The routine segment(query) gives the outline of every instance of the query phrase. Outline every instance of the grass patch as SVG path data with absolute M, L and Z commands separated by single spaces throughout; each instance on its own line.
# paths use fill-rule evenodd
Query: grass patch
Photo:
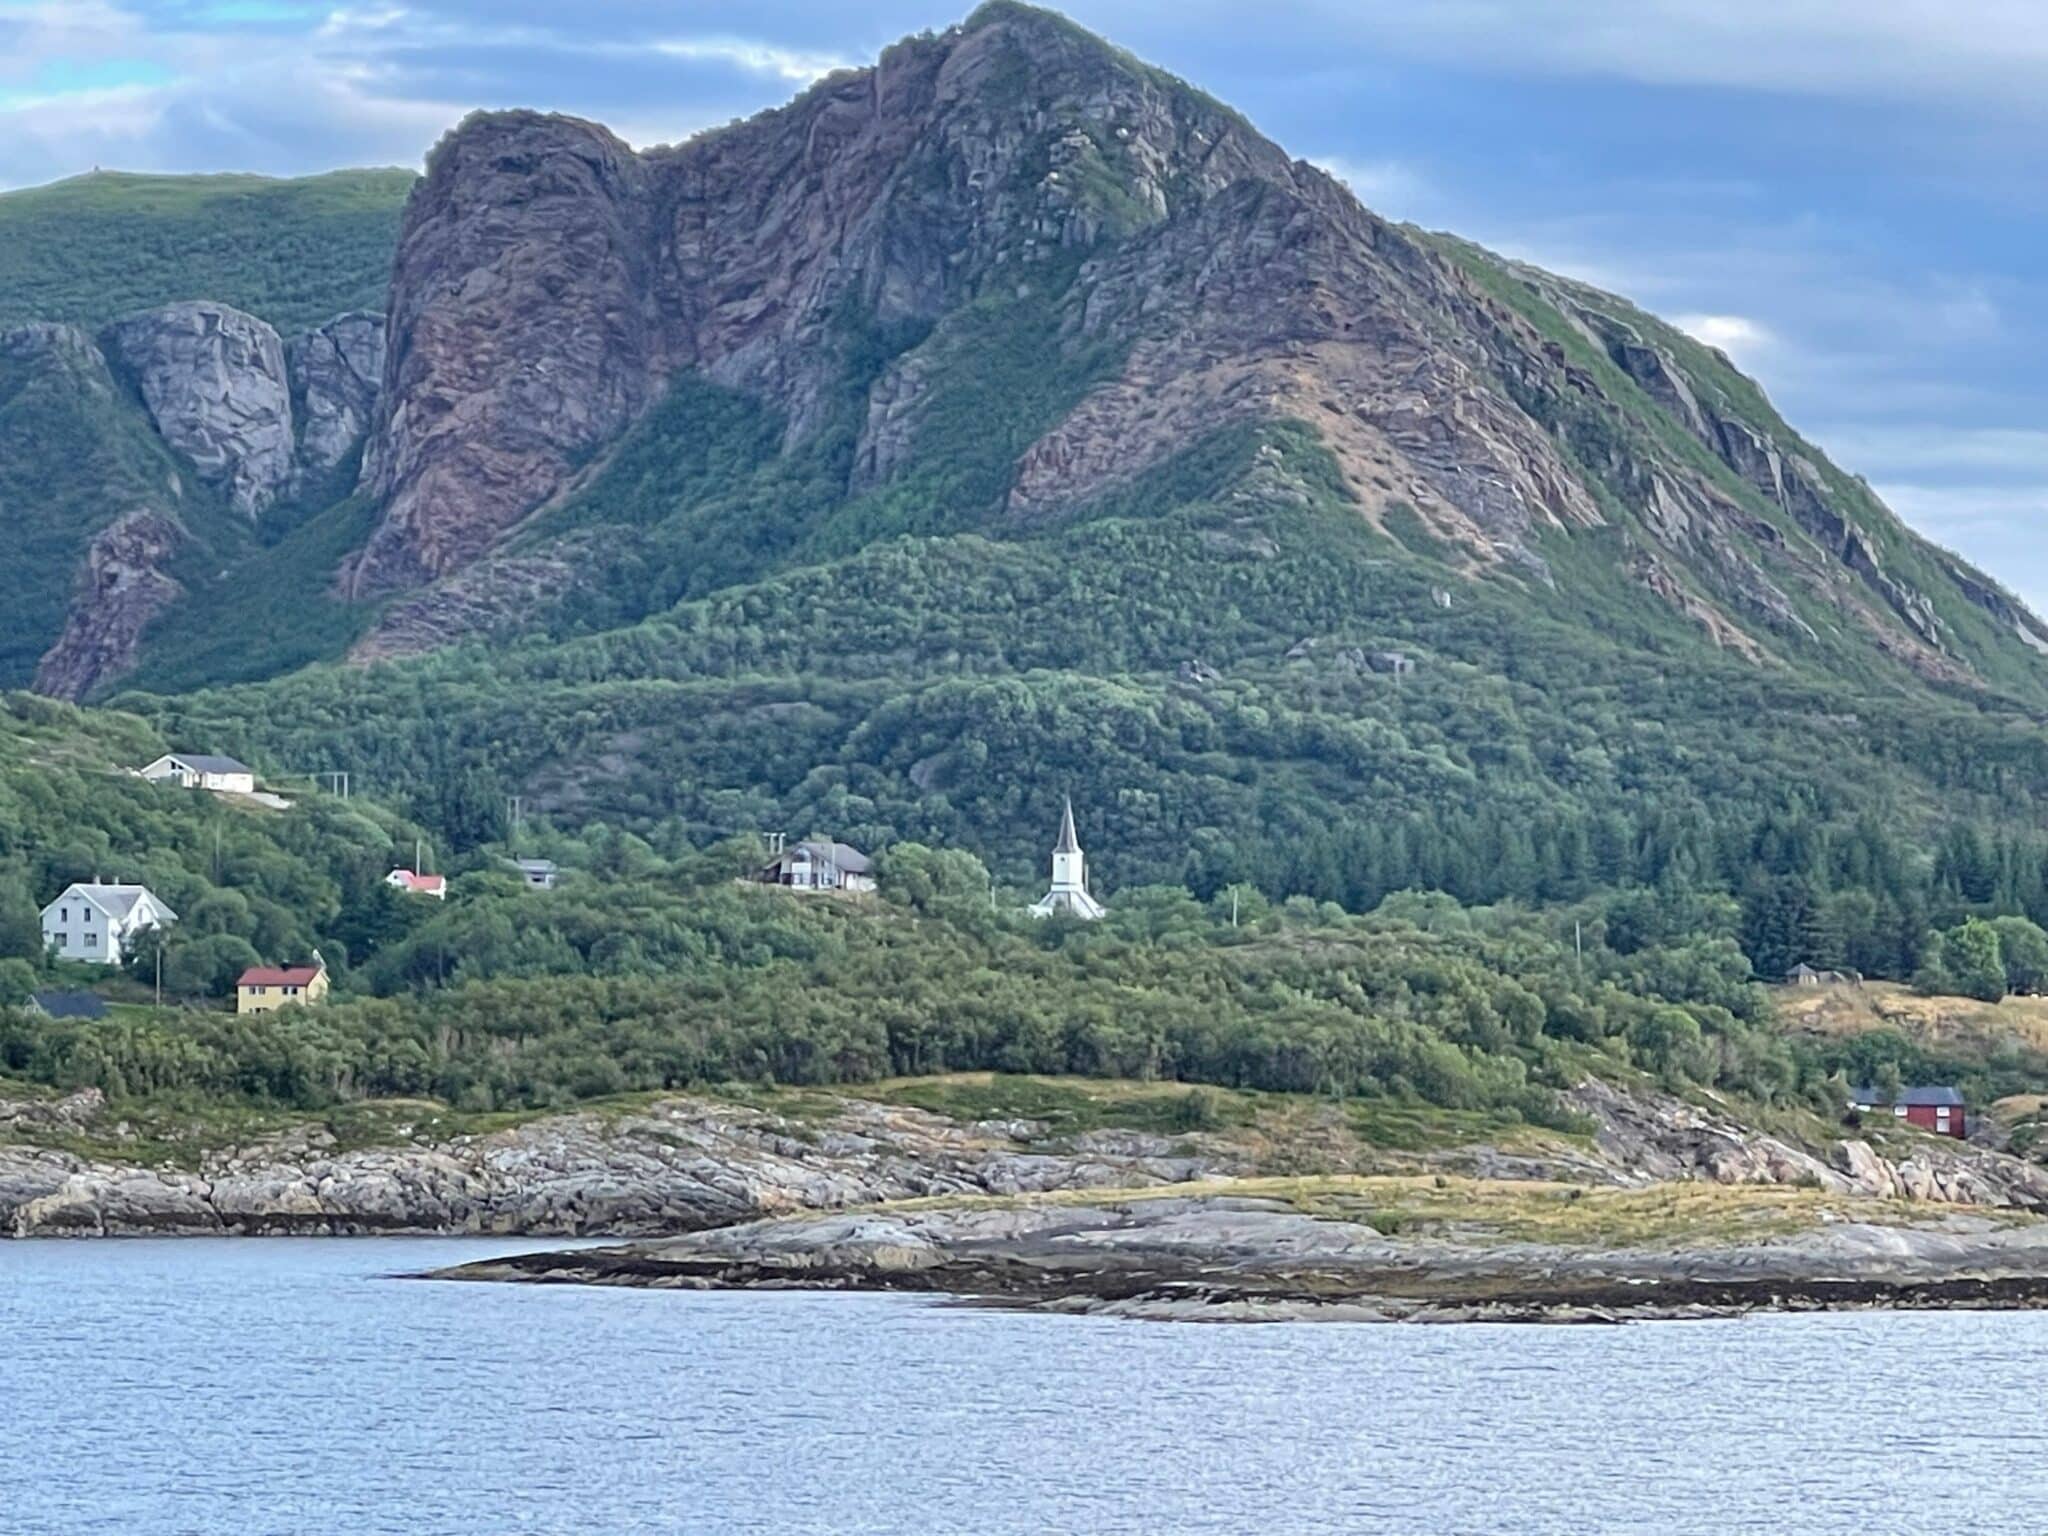
M 1088 1080 L 982 1073 L 892 1081 L 848 1091 L 848 1096 L 906 1105 L 966 1122 L 1030 1120 L 1044 1123 L 1054 1135 L 1074 1135 L 1101 1129 L 1125 1129 L 1172 1135 L 1250 1125 L 1259 1118 L 1258 1096 L 1186 1084 Z
M 1785 1238 L 1840 1219 L 1904 1228 L 1944 1220 L 1954 1207 L 1831 1195 L 1817 1190 L 1777 1186 L 1724 1186 L 1701 1182 L 1672 1182 L 1634 1189 L 1596 1188 L 1547 1182 L 1483 1180 L 1441 1176 L 1260 1177 L 1110 1191 L 1079 1190 L 1015 1197 L 939 1196 L 893 1204 L 890 1210 L 1121 1203 L 1190 1197 L 1271 1199 L 1308 1215 L 1367 1226 L 1386 1235 L 1451 1239 L 1470 1243 L 1525 1242 L 1580 1249 L 1730 1246 Z M 1974 1215 L 2021 1224 L 2041 1219 L 2020 1211 L 1972 1211 Z

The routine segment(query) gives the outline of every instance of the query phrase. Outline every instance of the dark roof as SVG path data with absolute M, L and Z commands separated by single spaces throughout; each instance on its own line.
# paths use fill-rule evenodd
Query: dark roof
M 838 841 L 804 840 L 787 848 L 766 866 L 766 870 L 779 870 L 789 863 L 800 850 L 814 860 L 833 863 L 844 874 L 866 874 L 871 872 L 872 862 L 868 856 L 850 845 Z
M 1080 851 L 1076 834 L 1070 796 L 1064 802 L 1062 821 L 1058 839 L 1053 852 L 1058 853 L 1075 853 Z
M 71 1018 L 96 1019 L 106 1016 L 107 1005 L 103 998 L 89 992 L 42 991 L 32 994 L 32 1004 L 39 1011 L 51 1018 Z
M 1882 1106 L 1888 1107 L 1894 1103 L 1908 1107 L 1962 1107 L 1965 1101 L 1959 1090 L 1951 1086 L 1924 1086 L 1903 1088 L 1894 1100 L 1879 1088 L 1866 1085 L 1852 1090 L 1852 1102 L 1859 1105 Z
M 175 752 L 166 755 L 173 760 L 201 773 L 224 774 L 247 774 L 253 772 L 245 765 L 230 757 L 219 755 L 190 754 Z

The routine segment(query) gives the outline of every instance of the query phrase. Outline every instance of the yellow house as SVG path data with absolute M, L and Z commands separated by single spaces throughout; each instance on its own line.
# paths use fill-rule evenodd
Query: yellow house
M 239 1015 L 270 1011 L 289 1005 L 316 1005 L 324 999 L 329 989 L 329 980 L 324 961 L 307 966 L 275 968 L 257 967 L 246 970 L 238 980 L 236 990 L 236 1010 Z

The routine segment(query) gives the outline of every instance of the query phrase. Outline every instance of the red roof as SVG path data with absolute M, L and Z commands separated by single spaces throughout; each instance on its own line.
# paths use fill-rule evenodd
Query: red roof
M 393 870 L 390 878 L 398 881 L 408 889 L 424 893 L 436 893 L 445 889 L 446 877 L 440 874 L 424 875 L 405 869 Z
M 245 971 L 238 980 L 237 987 L 280 986 L 307 986 L 322 973 L 323 966 L 302 966 L 278 968 L 253 967 Z

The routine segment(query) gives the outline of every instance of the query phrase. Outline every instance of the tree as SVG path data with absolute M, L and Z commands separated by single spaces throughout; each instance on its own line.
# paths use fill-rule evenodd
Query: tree
M 20 1007 L 28 1002 L 35 988 L 36 974 L 33 966 L 25 959 L 11 956 L 0 960 L 0 1007 Z
M 1942 969 L 1952 987 L 1960 994 L 1990 1002 L 2000 1001 L 2007 994 L 2008 984 L 2001 954 L 1999 932 L 1990 922 L 1973 918 L 1960 923 L 1942 936 Z
M 1992 924 L 1996 932 L 2007 985 L 2015 993 L 2031 995 L 2037 993 L 2048 980 L 2048 932 L 2027 918 L 2008 916 L 1995 919 Z

